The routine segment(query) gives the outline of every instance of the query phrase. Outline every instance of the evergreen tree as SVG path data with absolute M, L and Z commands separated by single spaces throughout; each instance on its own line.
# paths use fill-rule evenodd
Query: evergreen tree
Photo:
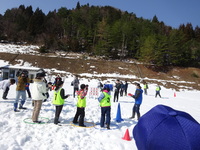
M 45 52 L 48 52 L 47 49 L 54 50 L 61 50 L 79 52 L 88 52 L 94 55 L 101 55 L 107 58 L 118 59 L 132 58 L 142 60 L 148 63 L 152 63 L 158 66 L 199 66 L 199 54 L 200 30 L 198 26 L 197 26 L 194 31 L 191 23 L 183 24 L 177 29 L 165 25 L 163 21 L 159 22 L 159 21 L 156 15 L 150 20 L 142 18 L 137 18 L 135 13 L 124 12 L 110 6 L 106 6 L 102 7 L 98 6 L 89 6 L 89 4 L 81 6 L 79 2 L 77 2 L 76 9 L 69 10 L 64 7 L 57 10 L 51 11 L 46 15 L 38 8 L 33 13 L 32 6 L 26 7 L 23 4 L 16 8 L 6 10 L 5 14 L 0 16 L 0 38 L 15 42 L 22 41 L 28 41 L 31 43 L 46 45 L 41 49 Z

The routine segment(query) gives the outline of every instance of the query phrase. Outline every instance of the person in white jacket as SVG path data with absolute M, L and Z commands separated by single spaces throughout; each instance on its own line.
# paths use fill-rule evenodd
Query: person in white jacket
M 45 73 L 38 73 L 37 72 L 36 77 L 33 81 L 32 90 L 32 98 L 34 102 L 34 107 L 32 117 L 32 121 L 35 123 L 41 123 L 41 121 L 38 121 L 38 119 L 41 108 L 43 100 L 46 99 L 47 87 L 45 82 L 44 81 Z
M 5 79 L 7 80 L 0 81 L 0 89 L 3 89 L 3 95 L 2 97 L 5 101 L 7 98 L 7 94 L 8 96 L 9 89 L 11 85 L 15 84 L 15 79 Z

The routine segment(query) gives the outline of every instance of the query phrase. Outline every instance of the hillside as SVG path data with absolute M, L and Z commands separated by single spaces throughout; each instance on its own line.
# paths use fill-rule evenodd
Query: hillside
M 41 54 L 37 52 L 35 54 L 31 53 L 27 54 L 13 54 L 5 52 L 6 53 L 0 53 L 0 59 L 2 60 L 9 61 L 13 65 L 19 63 L 18 60 L 22 60 L 31 64 L 36 67 L 45 68 L 54 68 L 58 70 L 69 72 L 73 74 L 79 74 L 88 73 L 93 74 L 93 78 L 100 78 L 103 80 L 110 77 L 108 74 L 119 74 L 119 76 L 119 79 L 126 80 L 130 82 L 141 81 L 141 79 L 145 80 L 148 83 L 157 83 L 159 78 L 159 84 L 167 88 L 172 88 L 178 90 L 181 86 L 181 89 L 193 89 L 200 90 L 200 69 L 196 68 L 156 68 L 153 66 L 148 66 L 133 60 L 122 61 L 116 60 L 105 60 L 101 58 L 97 58 L 91 57 L 86 54 L 67 53 L 61 52 L 63 53 L 55 53 Z M 100 74 L 105 74 L 100 77 L 96 76 Z M 128 75 L 125 77 L 120 76 L 121 75 Z M 132 76 L 136 76 L 138 78 L 132 78 Z

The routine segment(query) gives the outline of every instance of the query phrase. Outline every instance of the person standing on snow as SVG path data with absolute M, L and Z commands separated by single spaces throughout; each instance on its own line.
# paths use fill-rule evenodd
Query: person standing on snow
M 116 82 L 114 94 L 114 98 L 113 100 L 115 103 L 115 99 L 117 103 L 118 102 L 119 96 L 119 92 L 121 85 L 120 84 L 120 80 L 118 79 L 117 78 Z
M 126 82 L 125 80 L 124 88 L 125 96 L 127 96 L 128 84 L 127 80 Z
M 61 112 L 64 104 L 64 99 L 68 98 L 69 96 L 70 95 L 65 95 L 65 90 L 61 87 L 63 87 L 63 81 L 59 81 L 56 83 L 56 87 L 54 93 L 53 102 L 51 102 L 55 105 L 56 109 L 55 114 L 54 123 L 56 126 L 59 122 L 60 124 L 59 117 Z
M 136 90 L 134 95 L 130 93 L 127 95 L 133 97 L 135 99 L 135 103 L 132 111 L 132 116 L 129 118 L 131 119 L 135 118 L 135 113 L 137 113 L 137 117 L 139 121 L 140 115 L 140 106 L 142 102 L 143 96 L 142 97 L 143 91 L 141 88 L 140 84 L 138 83 L 134 84 L 136 85 Z
M 74 87 L 73 96 L 75 99 L 75 95 L 76 91 L 80 90 L 79 89 L 79 83 L 80 85 L 78 77 L 79 76 L 75 76 L 74 80 L 71 82 L 71 85 Z
M 29 81 L 27 70 L 21 70 L 23 71 L 19 73 L 17 85 L 16 90 L 16 99 L 14 103 L 14 110 L 15 112 L 19 112 L 19 110 L 17 110 L 18 106 L 18 102 L 21 96 L 21 99 L 22 97 L 20 104 L 19 109 L 26 109 L 26 107 L 23 107 L 24 104 L 26 100 L 26 83 L 30 83 L 30 79 Z
M 120 95 L 122 98 L 124 90 L 124 85 L 122 81 L 120 83 Z
M 161 98 L 160 92 L 161 88 L 158 84 L 156 87 L 156 92 L 155 97 L 156 99 L 157 95 Z
M 86 127 L 84 124 L 85 111 L 86 103 L 86 97 L 88 90 L 88 85 L 82 84 L 81 84 L 80 88 L 81 88 L 77 93 L 78 96 L 77 109 L 76 113 L 74 117 L 73 122 L 75 124 L 79 123 L 79 126 L 84 127 Z M 78 123 L 78 119 L 79 117 L 79 121 Z
M 144 94 L 147 95 L 148 84 L 144 81 Z
M 109 87 L 104 87 L 101 94 L 98 99 L 99 103 L 100 101 L 101 112 L 101 116 L 100 125 L 102 129 L 104 126 L 105 120 L 105 116 L 106 118 L 106 128 L 109 129 L 110 129 L 110 124 L 111 116 L 110 112 L 111 114 L 111 102 L 110 100 L 111 96 Z
M 0 89 L 3 89 L 3 95 L 2 97 L 5 101 L 7 98 L 7 96 L 11 85 L 15 84 L 15 79 L 9 79 L 1 81 L 0 82 Z
M 32 116 L 32 121 L 35 123 L 41 123 L 41 121 L 38 121 L 38 119 L 41 108 L 43 100 L 44 99 L 46 98 L 47 89 L 46 84 L 44 81 L 45 73 L 40 70 L 36 75 L 36 78 L 34 79 L 33 80 L 32 93 L 32 97 L 34 105 Z

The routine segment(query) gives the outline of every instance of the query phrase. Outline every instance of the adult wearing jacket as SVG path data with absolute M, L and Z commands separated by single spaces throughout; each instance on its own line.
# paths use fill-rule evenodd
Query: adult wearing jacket
M 139 121 L 140 115 L 140 106 L 142 103 L 143 95 L 142 97 L 143 91 L 141 88 L 140 84 L 138 83 L 134 84 L 136 85 L 136 90 L 134 95 L 130 93 L 128 95 L 134 98 L 135 99 L 135 103 L 132 111 L 132 116 L 129 118 L 131 119 L 135 118 L 135 113 L 137 113 L 137 118 Z
M 103 129 L 105 123 L 105 119 L 106 121 L 106 128 L 109 129 L 110 129 L 110 122 L 111 118 L 110 114 L 111 110 L 111 104 L 110 100 L 111 96 L 109 87 L 104 87 L 101 94 L 98 99 L 99 103 L 100 101 L 101 112 L 101 116 L 100 125 Z M 106 119 L 105 118 L 106 116 Z
M 125 86 L 121 80 L 120 85 L 120 95 L 122 98 L 124 90 Z
M 88 90 L 88 86 L 84 84 L 81 84 L 80 88 L 81 88 L 77 93 L 78 96 L 77 109 L 76 113 L 73 120 L 73 123 L 77 124 L 78 122 L 79 124 L 79 126 L 86 127 L 84 124 L 85 111 L 86 103 L 86 97 Z M 79 117 L 79 122 L 78 120 Z
M 127 80 L 126 82 L 125 80 L 124 88 L 125 96 L 127 96 L 128 84 Z
M 55 105 L 56 109 L 55 113 L 54 124 L 58 125 L 56 124 L 60 123 L 59 118 L 61 112 L 64 104 L 64 99 L 68 98 L 69 95 L 65 95 L 65 91 L 62 87 L 63 85 L 63 81 L 59 81 L 56 83 L 56 87 L 54 93 L 53 102 L 51 102 Z
M 113 101 L 116 102 L 114 101 L 118 102 L 119 96 L 119 91 L 121 86 L 120 81 L 119 79 L 117 80 L 116 81 L 114 94 L 114 98 Z
M 45 94 L 47 91 L 46 83 L 44 81 L 44 74 L 38 73 L 37 72 L 35 80 L 34 78 L 33 80 L 32 91 L 32 97 L 34 104 L 34 106 L 32 116 L 32 121 L 35 123 L 41 123 L 41 121 L 38 121 L 38 119 L 41 108 L 43 100 L 44 98 L 45 100 L 46 96 Z
M 30 83 L 30 81 L 28 77 L 28 74 L 26 70 L 23 70 L 18 77 L 18 80 L 16 90 L 16 99 L 14 103 L 14 110 L 15 112 L 19 112 L 19 110 L 17 110 L 18 106 L 18 104 L 20 97 L 22 98 L 20 104 L 19 109 L 25 109 L 27 108 L 22 106 L 25 104 L 26 98 L 26 92 L 25 87 L 26 89 L 26 83 Z
M 77 76 L 76 75 L 74 79 L 71 83 L 71 85 L 74 87 L 73 96 L 75 99 L 75 95 L 76 91 L 80 90 L 79 89 L 79 84 L 80 84 L 79 80 Z
M 1 81 L 0 82 L 0 89 L 3 89 L 3 95 L 2 97 L 5 101 L 7 98 L 7 96 L 11 85 L 15 84 L 15 79 L 9 79 Z

